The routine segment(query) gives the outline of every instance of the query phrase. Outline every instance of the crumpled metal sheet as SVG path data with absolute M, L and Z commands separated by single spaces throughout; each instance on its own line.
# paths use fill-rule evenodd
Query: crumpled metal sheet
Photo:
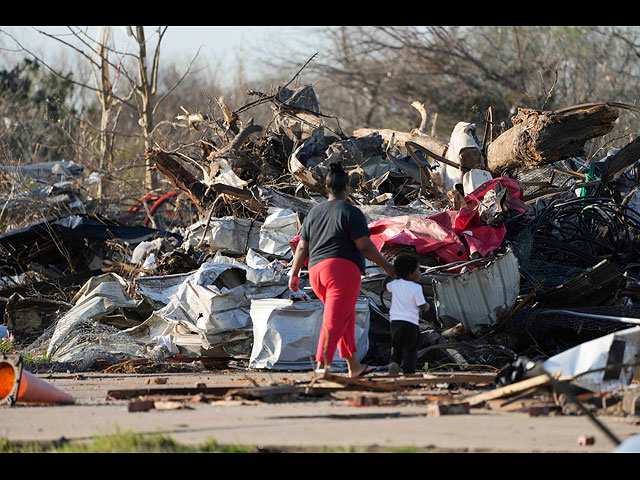
M 131 298 L 127 292 L 127 282 L 121 277 L 113 272 L 94 277 L 87 281 L 73 299 L 74 307 L 65 313 L 58 321 L 48 347 L 47 354 L 51 359 L 59 361 L 56 357 L 56 352 L 74 330 L 84 324 L 88 324 L 113 312 L 118 308 L 136 308 L 139 304 Z
M 450 328 L 460 321 L 467 331 L 475 335 L 482 333 L 483 329 L 495 325 L 511 311 L 515 305 L 520 287 L 520 275 L 518 261 L 510 248 L 507 252 L 485 266 L 481 267 L 443 279 L 433 281 L 434 298 L 437 318 L 446 326 Z
M 269 208 L 269 216 L 265 220 L 260 229 L 258 247 L 261 251 L 286 258 L 291 258 L 292 255 L 289 243 L 290 239 L 296 236 L 298 232 L 297 216 L 293 211 L 279 208 Z
M 206 234 L 205 243 L 209 245 L 214 250 L 219 250 L 242 254 L 246 252 L 248 248 L 258 248 L 259 234 L 262 223 L 235 217 L 228 216 L 220 218 L 212 218 L 209 223 L 209 227 Z M 206 219 L 193 224 L 186 229 L 182 248 L 186 251 L 197 246 L 203 237 L 206 224 Z
M 558 373 L 563 377 L 575 377 L 571 383 L 593 392 L 615 391 L 622 388 L 630 383 L 633 376 L 635 366 L 638 362 L 640 355 L 640 327 L 634 327 L 610 334 L 584 343 L 565 351 L 546 360 L 542 365 L 545 371 L 552 375 Z
M 315 358 L 324 308 L 320 300 L 298 301 L 271 298 L 262 300 L 252 300 L 250 312 L 253 325 L 253 346 L 249 364 L 250 368 L 280 370 L 308 370 L 313 368 L 310 358 Z M 356 321 L 355 334 L 357 350 L 356 358 L 361 361 L 369 347 L 368 333 L 370 316 L 369 303 L 367 299 L 359 299 L 356 305 Z M 331 367 L 344 368 L 347 363 L 336 353 Z
M 148 319 L 138 327 L 128 330 L 129 334 L 148 342 L 155 341 L 168 347 L 170 351 L 205 356 L 227 356 L 244 352 L 246 356 L 251 349 L 245 344 L 251 339 L 252 329 L 249 307 L 253 299 L 271 298 L 284 294 L 288 289 L 288 275 L 268 268 L 254 269 L 235 260 L 217 254 L 214 262 L 203 263 L 197 271 L 186 274 L 157 277 L 143 277 L 137 280 L 140 294 L 162 306 Z

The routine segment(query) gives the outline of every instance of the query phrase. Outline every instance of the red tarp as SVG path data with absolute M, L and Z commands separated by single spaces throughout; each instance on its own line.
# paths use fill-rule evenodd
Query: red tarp
M 478 212 L 478 208 L 486 193 L 494 188 L 496 183 L 500 183 L 502 187 L 508 189 L 507 207 L 516 214 L 527 213 L 527 208 L 523 201 L 522 190 L 518 180 L 501 177 L 486 182 L 464 198 L 468 204 L 461 209 L 442 212 L 423 219 L 414 217 L 403 216 L 384 219 L 369 224 L 371 239 L 379 250 L 386 244 L 414 245 L 417 254 L 431 252 L 442 264 L 468 260 L 476 251 L 483 257 L 500 247 L 507 231 L 503 224 L 490 226 L 483 223 Z
M 471 255 L 477 252 L 483 257 L 500 247 L 506 233 L 506 228 L 502 223 L 492 226 L 486 225 L 480 218 L 478 208 L 487 192 L 495 188 L 496 183 L 500 183 L 502 187 L 508 189 L 507 208 L 515 214 L 527 213 L 527 208 L 523 201 L 522 188 L 517 180 L 501 177 L 486 182 L 464 198 L 468 205 L 459 210 L 449 210 L 424 218 L 405 216 L 387 218 L 369 224 L 370 238 L 379 251 L 386 244 L 414 245 L 417 254 L 431 252 L 441 264 L 469 260 Z M 299 234 L 290 243 L 293 253 L 299 241 Z

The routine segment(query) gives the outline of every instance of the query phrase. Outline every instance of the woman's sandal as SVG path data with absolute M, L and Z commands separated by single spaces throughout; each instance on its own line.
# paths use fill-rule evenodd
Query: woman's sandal
M 366 376 L 376 370 L 376 367 L 368 365 L 365 365 L 362 371 L 355 377 L 353 378 L 358 378 Z

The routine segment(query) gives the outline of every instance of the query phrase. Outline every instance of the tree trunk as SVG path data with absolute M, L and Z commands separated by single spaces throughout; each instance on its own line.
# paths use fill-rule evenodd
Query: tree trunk
M 501 176 L 505 171 L 517 168 L 536 168 L 571 157 L 581 157 L 585 155 L 584 148 L 586 142 L 590 139 L 610 133 L 619 114 L 617 109 L 604 104 L 560 113 L 535 111 L 531 109 L 520 109 L 512 119 L 514 126 L 502 134 L 489 145 L 487 151 L 487 169 L 493 176 Z
M 147 60 L 146 41 L 143 26 L 137 26 L 136 30 L 139 49 L 138 62 L 138 83 L 137 87 L 138 97 L 138 105 L 140 117 L 140 123 L 142 128 L 145 145 L 145 151 L 151 150 L 153 146 L 151 135 L 154 127 L 152 103 L 154 94 L 148 77 L 147 66 Z M 145 165 L 145 188 L 148 190 L 156 190 L 159 186 L 159 181 L 156 172 L 153 168 L 153 162 L 147 157 Z

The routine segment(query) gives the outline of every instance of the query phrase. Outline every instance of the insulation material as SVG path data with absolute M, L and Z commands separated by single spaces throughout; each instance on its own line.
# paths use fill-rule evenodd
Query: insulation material
M 619 331 L 584 343 L 565 351 L 546 360 L 542 365 L 546 372 L 552 375 L 558 373 L 563 377 L 573 378 L 572 383 L 580 387 L 596 393 L 611 391 L 615 391 L 629 385 L 633 376 L 635 366 L 638 362 L 640 355 L 640 327 L 635 327 Z
M 324 309 L 322 302 L 318 300 L 306 301 L 296 301 L 270 298 L 270 299 L 252 300 L 250 312 L 253 325 L 253 347 L 249 364 L 250 368 L 281 370 L 307 370 L 314 369 L 310 359 L 315 358 Z M 357 350 L 356 358 L 361 361 L 370 346 L 368 337 L 370 313 L 368 300 L 360 298 L 356 305 L 356 319 L 355 334 Z M 346 368 L 346 362 L 336 353 L 331 367 Z
M 437 318 L 447 327 L 452 327 L 459 322 L 463 324 L 466 330 L 475 335 L 482 333 L 486 329 L 496 324 L 510 312 L 515 305 L 519 291 L 520 283 L 520 275 L 518 262 L 513 252 L 509 249 L 506 254 L 502 255 L 485 266 L 481 267 L 443 279 L 434 279 L 433 283 L 434 297 Z

